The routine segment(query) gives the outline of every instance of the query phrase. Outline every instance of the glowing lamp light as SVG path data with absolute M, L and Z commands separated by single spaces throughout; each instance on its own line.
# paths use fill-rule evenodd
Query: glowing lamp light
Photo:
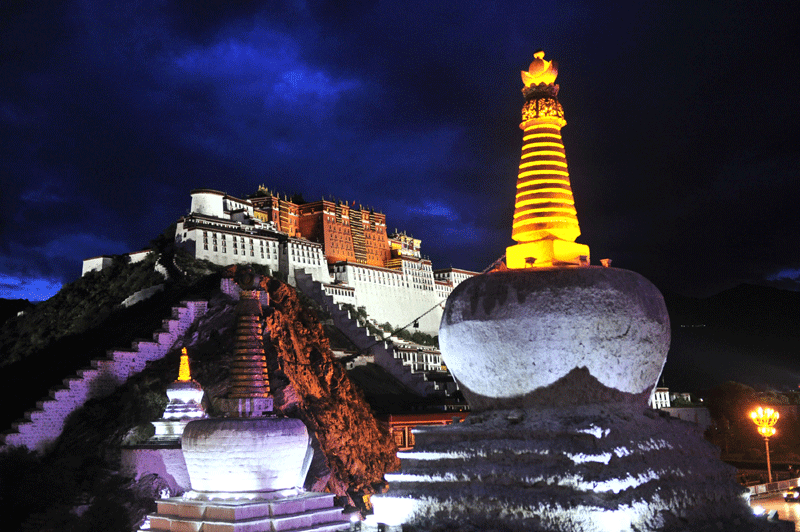
M 768 470 L 768 482 L 772 482 L 771 468 L 769 448 L 769 438 L 776 433 L 774 426 L 777 422 L 779 418 L 779 413 L 771 408 L 763 408 L 760 406 L 749 414 L 752 421 L 756 424 L 758 432 L 765 440 L 767 466 Z
M 774 426 L 779 418 L 779 413 L 771 408 L 763 408 L 759 406 L 756 410 L 750 412 L 750 417 L 757 426 L 757 430 L 761 436 L 768 438 L 774 435 L 776 431 Z

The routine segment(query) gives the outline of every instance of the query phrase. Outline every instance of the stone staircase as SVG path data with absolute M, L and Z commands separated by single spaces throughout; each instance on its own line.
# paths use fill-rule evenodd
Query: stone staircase
M 26 412 L 23 419 L 12 424 L 12 430 L 0 435 L 0 442 L 4 446 L 24 446 L 31 450 L 42 452 L 59 437 L 63 429 L 66 418 L 89 399 L 108 396 L 129 377 L 143 370 L 148 362 L 162 358 L 170 350 L 197 318 L 206 313 L 207 301 L 185 301 L 172 309 L 172 317 L 164 320 L 161 329 L 154 332 L 152 340 L 135 340 L 129 350 L 109 350 L 107 358 L 92 360 L 89 368 L 78 370 L 77 374 L 63 380 L 63 386 L 49 390 L 49 397 L 37 402 L 35 409 Z
M 325 293 L 322 283 L 316 281 L 302 269 L 295 269 L 296 286 L 301 292 L 319 304 L 331 314 L 335 326 L 355 345 L 361 350 L 371 352 L 374 357 L 374 362 L 388 372 L 416 394 L 425 397 L 445 396 L 445 387 L 436 382 L 428 381 L 425 373 L 413 373 L 411 367 L 403 364 L 402 360 L 396 356 L 391 342 L 381 341 L 370 334 L 366 327 L 360 326 L 356 319 L 352 318 L 347 310 L 334 302 L 333 297 Z

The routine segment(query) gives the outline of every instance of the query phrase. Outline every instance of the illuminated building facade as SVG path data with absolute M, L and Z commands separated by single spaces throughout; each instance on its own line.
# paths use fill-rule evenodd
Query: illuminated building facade
M 477 273 L 464 270 L 439 270 L 436 278 L 431 262 L 420 254 L 421 240 L 402 232 L 387 233 L 385 215 L 362 207 L 356 208 L 346 202 L 323 200 L 299 204 L 261 187 L 257 195 L 249 199 L 241 199 L 210 189 L 193 189 L 190 212 L 178 221 L 175 238 L 176 243 L 197 258 L 221 265 L 238 264 L 259 264 L 284 275 L 290 284 L 297 285 L 295 274 L 300 270 L 321 284 L 321 288 L 338 303 L 366 308 L 371 319 L 398 327 L 417 321 L 421 332 L 437 334 L 442 311 L 440 306 L 458 283 Z
M 329 263 L 345 261 L 376 266 L 385 266 L 390 255 L 384 214 L 362 208 L 358 209 L 351 208 L 345 203 L 322 200 L 300 205 L 300 230 L 302 235 L 313 241 L 322 243 Z
M 263 195 L 248 200 L 253 205 L 254 215 L 257 218 L 274 225 L 277 230 L 285 233 L 291 236 L 298 236 L 299 228 L 299 209 L 298 205 L 291 201 L 285 196 L 282 200 L 280 196 L 271 192 L 260 186 L 259 190 Z

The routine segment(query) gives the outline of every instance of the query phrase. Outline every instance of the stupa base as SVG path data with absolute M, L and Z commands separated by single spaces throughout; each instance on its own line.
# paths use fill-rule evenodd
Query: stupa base
M 246 532 L 275 530 L 301 532 L 305 531 L 331 532 L 350 528 L 350 519 L 342 513 L 342 507 L 334 507 L 333 494 L 281 490 L 276 492 L 252 494 L 243 493 L 237 494 L 238 498 L 227 497 L 223 494 L 195 494 L 195 498 L 184 497 L 165 499 L 157 501 L 158 513 L 148 516 L 149 528 L 141 531 L 179 531 L 200 530 L 222 532 Z
M 443 530 L 598 532 L 713 530 L 740 531 L 778 531 L 783 526 L 753 517 L 744 489 L 735 482 L 735 470 L 718 459 L 718 449 L 704 440 L 695 425 L 665 416 L 654 410 L 632 411 L 629 404 L 605 404 L 530 410 L 496 410 L 471 415 L 462 424 L 417 429 L 415 450 L 401 453 L 402 473 L 385 475 L 391 486 L 388 494 L 373 497 L 375 514 L 370 521 L 391 526 L 403 525 L 403 530 Z

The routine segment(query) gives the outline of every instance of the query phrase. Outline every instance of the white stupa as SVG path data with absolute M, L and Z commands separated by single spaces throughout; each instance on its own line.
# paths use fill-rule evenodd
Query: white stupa
M 183 347 L 181 356 L 178 379 L 169 385 L 166 392 L 169 402 L 161 419 L 153 422 L 155 434 L 150 440 L 156 442 L 166 442 L 180 439 L 186 426 L 190 421 L 207 417 L 202 401 L 204 392 L 199 383 L 191 378 L 187 349 Z
M 662 295 L 649 281 L 632 271 L 589 265 L 589 247 L 575 242 L 579 229 L 560 130 L 566 123 L 557 96 L 556 67 L 538 51 L 528 72 L 524 72 L 523 142 L 512 237 L 519 243 L 507 249 L 508 271 L 489 272 L 463 281 L 448 298 L 439 333 L 442 356 L 471 406 L 472 414 L 460 424 L 416 429 L 416 448 L 400 454 L 402 471 L 387 475 L 389 492 L 372 497 L 375 513 L 370 521 L 386 530 L 451 532 L 455 531 L 642 532 L 784 530 L 783 525 L 755 519 L 745 497 L 746 490 L 735 481 L 735 470 L 719 460 L 719 450 L 705 440 L 696 426 L 647 408 L 647 401 L 666 360 L 670 337 L 669 317 Z
M 186 425 L 182 438 L 182 448 L 192 488 L 182 496 L 157 501 L 158 513 L 148 517 L 150 531 L 205 531 L 250 532 L 268 531 L 323 532 L 348 529 L 351 524 L 340 507 L 334 506 L 334 494 L 307 492 L 302 488 L 312 457 L 309 434 L 302 420 L 273 414 L 261 328 L 260 280 L 248 269 L 239 268 L 235 278 L 242 290 L 237 310 L 236 351 L 232 367 L 228 397 L 220 403 L 227 409 L 227 417 L 193 420 Z

